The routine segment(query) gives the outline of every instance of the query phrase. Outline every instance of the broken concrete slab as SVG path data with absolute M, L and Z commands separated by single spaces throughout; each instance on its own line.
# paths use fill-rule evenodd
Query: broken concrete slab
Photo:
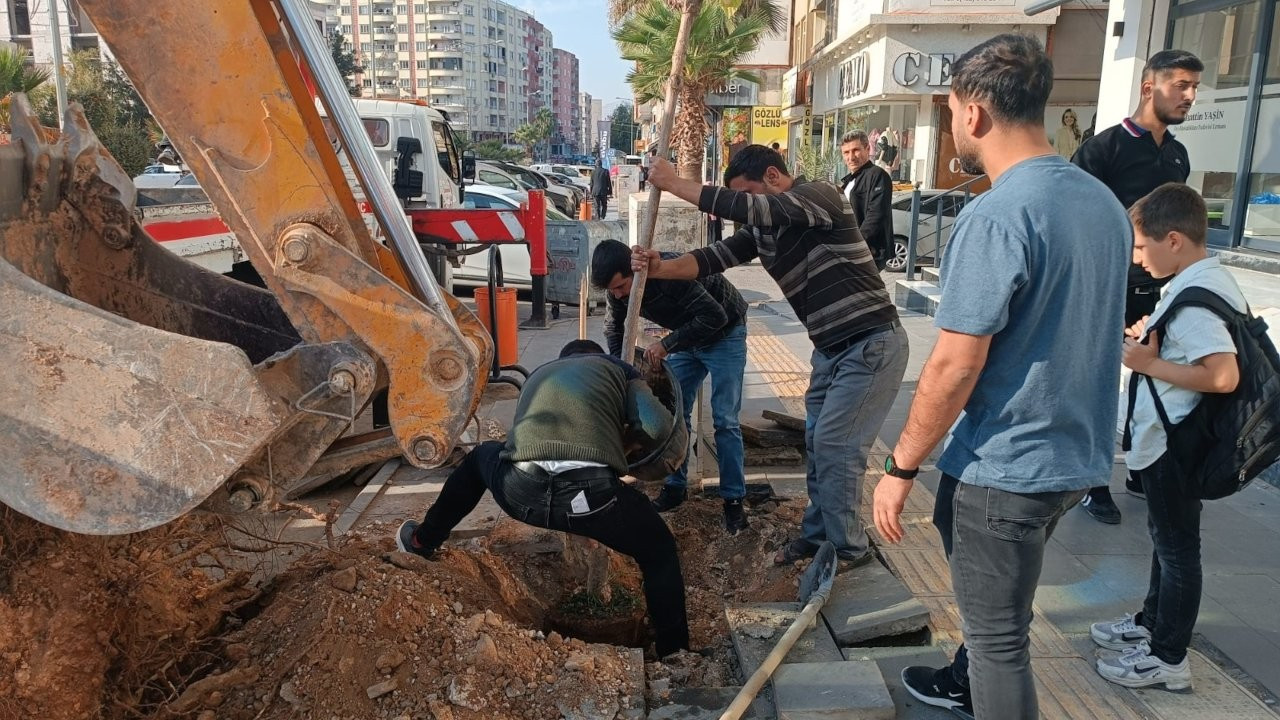
M 780 446 L 803 447 L 805 442 L 803 431 L 798 431 L 776 426 L 761 426 L 750 423 L 742 422 L 740 426 L 744 441 L 748 444 L 760 447 L 776 447 Z
M 838 644 L 845 647 L 878 639 L 919 631 L 927 627 L 929 620 L 928 609 L 915 598 L 907 587 L 878 561 L 859 567 L 853 568 L 836 576 L 831 595 L 821 612 Z
M 710 687 L 708 688 L 676 688 L 670 692 L 670 704 L 653 708 L 648 715 L 648 720 L 718 720 L 737 695 L 740 689 L 736 687 Z M 746 720 L 771 720 L 775 715 L 772 703 L 766 698 L 758 696 L 742 716 Z
M 937 646 L 843 648 L 847 661 L 871 661 L 876 662 L 893 702 L 898 720 L 945 720 L 955 717 L 947 710 L 927 705 L 919 701 L 906 690 L 901 681 L 902 670 L 909 666 L 943 667 L 949 664 L 951 658 Z
M 797 448 L 788 446 L 766 447 L 760 447 L 744 446 L 744 464 L 748 466 L 791 466 L 802 465 L 805 461 L 805 454 Z
M 879 668 L 874 661 L 841 661 L 833 662 L 785 664 L 779 667 L 773 679 L 778 716 L 790 720 L 895 720 L 895 707 Z
M 805 432 L 805 419 L 800 417 L 780 412 L 769 410 L 763 410 L 761 414 L 764 419 L 769 420 L 784 428 L 801 432 Z
M 735 649 L 739 660 L 739 679 L 745 683 L 761 664 L 802 611 L 800 603 L 758 603 L 754 604 L 728 606 L 725 611 Z M 817 622 L 800 636 L 782 663 L 804 663 L 842 661 L 843 657 L 825 624 Z

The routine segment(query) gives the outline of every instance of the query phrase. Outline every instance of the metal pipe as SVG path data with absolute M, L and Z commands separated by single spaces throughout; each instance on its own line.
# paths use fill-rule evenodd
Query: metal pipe
M 405 270 L 409 282 L 418 298 L 455 331 L 459 332 L 457 325 L 431 272 L 406 215 L 383 169 L 379 163 L 352 103 L 345 83 L 339 75 L 326 46 L 301 0 L 279 0 L 285 21 L 314 78 L 319 96 L 336 128 L 352 166 L 379 223 L 390 240 L 391 249 Z
M 907 250 L 907 262 L 905 271 L 907 281 L 914 280 L 918 237 L 918 224 L 921 201 L 921 193 L 918 183 L 912 193 L 911 216 Z
M 59 128 L 63 129 L 64 125 L 68 102 L 65 74 L 61 44 L 61 34 L 57 14 L 57 0 L 48 0 L 48 16 L 50 27 L 52 50 L 53 75 L 55 84 L 56 100 Z

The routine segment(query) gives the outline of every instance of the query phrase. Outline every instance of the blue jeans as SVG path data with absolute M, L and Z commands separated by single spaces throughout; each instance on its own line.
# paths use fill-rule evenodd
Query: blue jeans
M 723 338 L 707 346 L 671 354 L 666 359 L 680 385 L 684 403 L 686 428 L 690 426 L 691 414 L 697 391 L 709 373 L 711 379 L 711 406 L 720 478 L 720 496 L 725 499 L 740 499 L 745 496 L 744 449 L 739 420 L 746 360 L 746 327 L 743 323 Z M 687 461 L 666 479 L 667 486 L 682 488 L 687 486 Z
M 1185 658 L 1198 615 L 1203 585 L 1200 527 L 1202 502 L 1189 490 L 1186 475 L 1179 470 L 1176 463 L 1167 452 L 1149 467 L 1132 472 L 1142 483 L 1148 507 L 1148 526 L 1154 545 L 1148 593 L 1138 620 L 1153 634 L 1150 644 L 1152 654 L 1169 664 L 1178 664 Z
M 859 557 L 868 551 L 868 538 L 859 515 L 862 487 L 868 454 L 899 389 L 908 357 L 909 348 L 905 331 L 898 326 L 870 336 L 832 356 L 815 348 L 811 361 L 811 380 L 806 396 L 807 487 L 809 500 L 802 522 L 802 538 L 814 546 L 827 539 L 835 545 L 838 555 L 845 558 Z

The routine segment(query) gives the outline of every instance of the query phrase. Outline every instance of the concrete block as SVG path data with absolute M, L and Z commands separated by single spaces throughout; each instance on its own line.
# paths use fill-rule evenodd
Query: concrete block
M 805 442 L 803 431 L 799 431 L 773 426 L 765 426 L 744 422 L 740 426 L 744 441 L 750 445 L 763 448 L 784 446 L 791 447 L 803 447 Z
M 745 683 L 773 649 L 794 620 L 801 614 L 802 606 L 798 603 L 760 603 L 726 607 L 726 616 L 739 660 L 740 680 Z M 819 621 L 801 635 L 782 663 L 806 663 L 839 661 L 843 658 L 825 623 Z
M 706 230 L 705 217 L 696 206 L 668 193 L 663 193 L 659 205 L 658 216 L 653 235 L 653 249 L 682 253 L 705 246 Z M 640 227 L 648 206 L 648 193 L 637 193 L 627 197 L 628 209 L 627 215 L 629 246 L 640 244 Z
M 651 709 L 648 720 L 717 720 L 728 707 L 741 689 L 736 687 L 711 688 L 678 688 L 671 691 L 670 704 Z M 772 703 L 765 697 L 757 696 L 742 717 L 746 720 L 771 720 L 776 716 Z
M 802 433 L 805 433 L 805 418 L 795 416 L 785 413 L 768 410 L 764 410 L 761 414 L 764 419 L 769 420 L 782 427 L 791 430 Z
M 788 664 L 780 666 L 774 677 L 775 700 L 779 717 L 791 720 L 895 720 L 895 706 L 878 667 L 874 661 L 840 661 L 834 662 Z
M 898 280 L 894 287 L 894 297 L 896 306 L 901 309 L 920 313 L 930 316 L 934 316 L 942 296 L 941 288 L 931 282 L 924 280 L 909 281 L 905 280 Z
M 895 707 L 898 720 L 946 720 L 954 717 L 949 711 L 924 704 L 909 693 L 901 683 L 901 671 L 908 666 L 944 667 L 950 663 L 950 656 L 935 646 L 844 648 L 846 660 L 855 661 L 871 661 L 877 664 Z
M 831 597 L 820 612 L 840 646 L 849 646 L 877 639 L 918 631 L 927 627 L 929 620 L 928 610 L 917 600 L 903 583 L 878 562 L 851 569 L 836 576 Z

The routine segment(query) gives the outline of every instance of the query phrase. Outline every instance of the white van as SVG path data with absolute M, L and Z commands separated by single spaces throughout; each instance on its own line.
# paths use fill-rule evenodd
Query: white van
M 356 110 L 378 156 L 406 210 L 429 208 L 458 208 L 463 203 L 460 189 L 462 174 L 461 159 L 447 117 L 421 100 L 401 100 L 353 98 Z M 321 106 L 321 114 L 336 149 L 341 150 L 335 133 Z M 352 170 L 346 169 L 353 187 L 359 195 L 360 187 L 350 176 Z

